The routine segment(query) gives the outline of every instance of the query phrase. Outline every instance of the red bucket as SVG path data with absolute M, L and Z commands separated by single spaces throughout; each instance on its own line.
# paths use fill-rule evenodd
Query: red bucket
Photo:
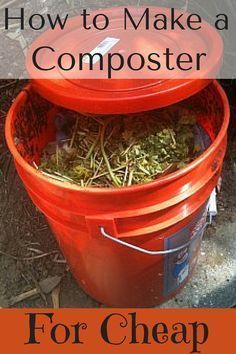
M 211 146 L 199 157 L 185 168 L 150 183 L 120 188 L 81 188 L 70 183 L 57 181 L 43 175 L 32 166 L 33 162 L 39 163 L 41 152 L 49 142 L 55 140 L 56 131 L 54 121 L 56 108 L 32 91 L 31 86 L 27 87 L 16 99 L 9 112 L 6 124 L 6 138 L 15 162 L 17 170 L 33 202 L 45 215 L 53 231 L 75 277 L 83 289 L 96 300 L 107 305 L 118 307 L 149 307 L 160 304 L 177 293 L 187 282 L 194 268 L 206 223 L 206 214 L 207 202 L 220 176 L 227 145 L 227 131 L 229 120 L 229 105 L 224 92 L 218 83 L 214 82 L 199 93 L 183 102 L 186 107 L 197 104 L 202 112 L 197 119 L 199 124 L 212 140 Z

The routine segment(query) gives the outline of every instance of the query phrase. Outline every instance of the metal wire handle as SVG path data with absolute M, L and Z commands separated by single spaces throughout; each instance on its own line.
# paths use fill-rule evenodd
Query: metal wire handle
M 171 249 L 167 250 L 162 250 L 154 251 L 145 249 L 126 242 L 116 238 L 110 235 L 106 232 L 104 227 L 100 227 L 101 234 L 106 238 L 116 243 L 124 246 L 139 252 L 153 256 L 162 255 L 172 254 L 178 252 L 187 247 L 192 243 L 194 239 L 196 239 L 201 236 L 203 232 L 206 228 L 208 224 L 207 222 L 198 233 L 197 231 L 197 233 L 194 238 L 193 238 L 183 245 L 176 248 Z

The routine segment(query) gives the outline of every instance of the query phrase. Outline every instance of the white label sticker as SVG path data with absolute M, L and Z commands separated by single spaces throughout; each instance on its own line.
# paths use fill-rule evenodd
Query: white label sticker
M 185 280 L 188 277 L 189 273 L 189 264 L 187 264 L 181 271 L 179 274 L 178 278 L 177 279 L 178 285 L 181 285 Z
M 110 37 L 108 37 L 103 40 L 103 41 L 99 43 L 97 47 L 93 49 L 90 53 L 91 55 L 98 54 L 102 54 L 102 56 L 103 56 L 110 51 L 109 50 L 115 46 L 115 45 L 121 40 L 116 38 Z M 90 62 L 90 58 L 88 55 L 83 58 L 83 63 L 89 64 Z M 99 61 L 99 57 L 98 55 L 93 57 L 93 64 L 95 64 Z

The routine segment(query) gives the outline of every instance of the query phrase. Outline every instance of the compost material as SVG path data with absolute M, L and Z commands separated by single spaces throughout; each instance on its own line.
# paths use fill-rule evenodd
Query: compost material
M 55 119 L 56 133 L 56 141 L 49 143 L 42 154 L 39 168 L 42 173 L 62 181 L 69 181 L 84 187 L 120 187 L 149 182 L 183 167 L 194 159 L 201 149 L 195 140 L 196 118 L 197 113 L 178 104 L 164 109 L 132 115 L 120 116 L 86 116 L 64 110 L 58 112 Z

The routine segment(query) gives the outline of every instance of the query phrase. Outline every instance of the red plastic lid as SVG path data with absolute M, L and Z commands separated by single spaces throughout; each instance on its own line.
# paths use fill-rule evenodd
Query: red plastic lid
M 223 43 L 221 37 L 214 28 L 207 23 L 203 22 L 201 31 L 165 31 L 164 35 L 151 28 L 146 32 L 141 28 L 135 32 L 125 32 L 123 28 L 124 14 L 124 8 L 114 8 L 107 10 L 103 10 L 97 13 L 106 13 L 110 20 L 108 29 L 101 31 L 95 30 L 81 31 L 81 23 L 82 19 L 78 17 L 70 19 L 63 31 L 58 29 L 47 31 L 35 41 L 29 51 L 27 59 L 27 68 L 34 87 L 41 95 L 55 104 L 77 111 L 95 114 L 113 114 L 132 113 L 159 108 L 181 101 L 193 95 L 208 85 L 220 67 L 223 51 Z M 88 79 L 88 71 L 77 71 L 77 66 L 70 72 L 61 70 L 57 68 L 53 71 L 38 71 L 32 63 L 32 54 L 35 49 L 49 44 L 58 53 L 72 53 L 76 59 L 76 54 L 90 52 L 108 38 L 118 39 L 114 46 L 114 51 L 127 55 L 131 53 L 138 52 L 140 47 L 144 46 L 147 53 L 160 52 L 167 48 L 176 49 L 181 53 L 186 52 L 190 53 L 199 48 L 201 52 L 208 52 L 208 66 L 200 78 L 186 72 L 184 77 L 167 79 L 171 73 L 163 69 L 160 78 L 155 78 L 150 70 L 150 76 L 139 79 L 130 77 L 130 73 L 114 71 L 112 79 L 104 79 L 105 73 L 98 69 L 96 78 Z M 154 18 L 155 14 L 164 13 L 170 17 L 170 9 L 150 7 L 150 18 Z M 129 8 L 137 23 L 146 8 Z M 41 65 L 48 64 L 48 59 L 42 55 L 40 59 Z M 104 67 L 107 59 L 105 52 L 104 57 Z M 136 32 L 133 36 L 128 34 Z

